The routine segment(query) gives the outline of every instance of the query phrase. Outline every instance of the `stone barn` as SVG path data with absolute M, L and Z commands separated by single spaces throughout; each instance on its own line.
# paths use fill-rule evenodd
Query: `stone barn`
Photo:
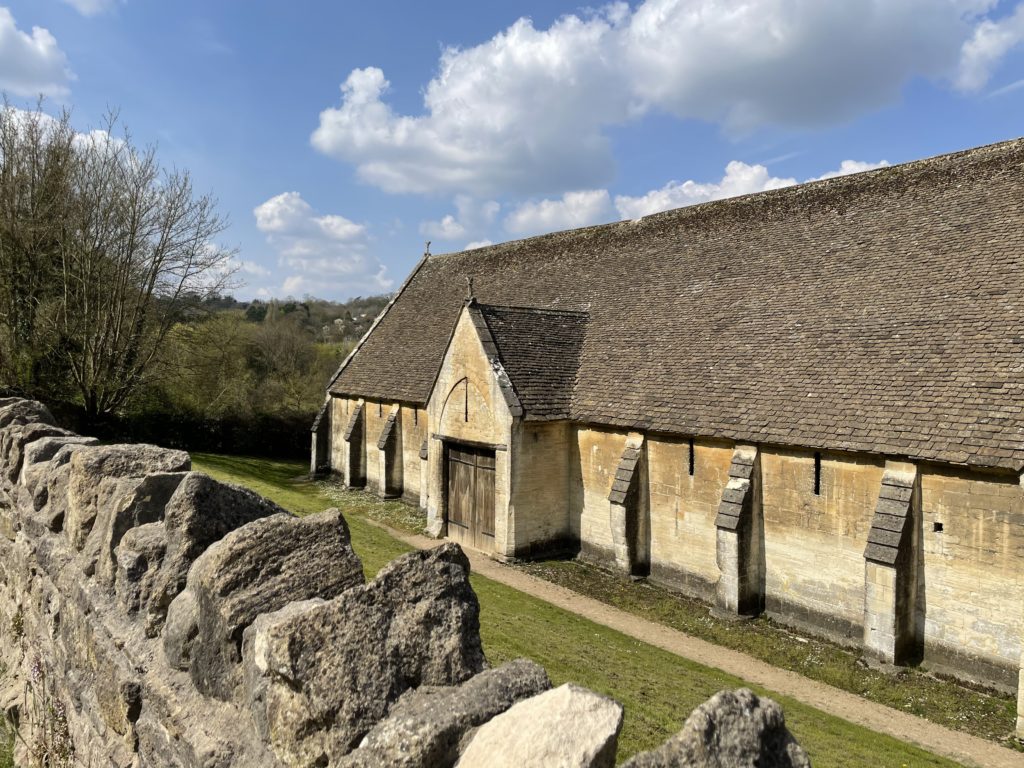
M 335 472 L 345 484 L 413 502 L 426 510 L 431 532 L 506 560 L 567 552 L 675 587 L 734 615 L 762 614 L 850 645 L 886 663 L 915 662 L 1006 689 L 1018 687 L 1024 619 L 1024 139 L 884 169 L 661 213 L 637 220 L 564 232 L 457 253 L 425 256 L 334 378 L 313 432 L 313 470 Z

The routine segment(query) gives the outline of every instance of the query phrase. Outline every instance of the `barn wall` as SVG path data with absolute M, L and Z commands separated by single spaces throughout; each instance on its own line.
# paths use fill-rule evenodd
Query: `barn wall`
M 927 467 L 921 479 L 922 499 L 923 578 L 925 593 L 925 660 L 933 665 L 967 671 L 982 680 L 1015 687 L 1024 621 L 1021 596 L 1024 585 L 1024 492 L 1015 478 L 1010 479 Z M 935 531 L 935 523 L 942 523 L 942 532 Z
M 514 530 L 515 556 L 522 557 L 569 549 L 573 536 L 570 525 L 570 476 L 571 444 L 575 430 L 566 422 L 523 422 L 519 429 L 514 430 L 512 457 L 512 504 L 510 510 L 510 524 Z
M 864 603 L 864 550 L 885 467 L 881 458 L 823 454 L 821 465 L 821 495 L 814 495 L 814 453 L 770 448 L 761 452 L 765 558 L 765 602 L 768 613 L 784 621 L 825 633 L 842 642 L 858 645 L 862 639 Z
M 332 397 L 330 403 L 330 465 L 333 473 L 343 474 L 346 466 L 348 445 L 344 440 L 344 434 L 350 418 L 350 412 L 354 402 L 348 398 Z
M 421 485 L 421 466 L 420 449 L 424 440 L 427 439 L 429 433 L 427 413 L 425 409 L 408 406 L 403 406 L 401 412 L 401 457 L 403 468 L 403 498 L 413 503 L 419 504 Z
M 609 496 L 620 459 L 627 440 L 627 433 L 585 428 L 577 428 L 574 443 L 574 461 L 571 491 L 570 531 L 579 539 L 581 554 L 592 559 L 614 560 L 612 535 L 610 523 Z
M 728 481 L 732 450 L 732 445 L 694 440 L 694 473 L 690 476 L 689 441 L 656 437 L 647 440 L 647 472 L 650 497 L 651 553 L 651 577 L 690 594 L 707 599 L 713 598 L 715 584 L 720 576 L 716 560 L 716 533 L 715 520 L 723 489 Z
M 391 404 L 374 400 L 366 400 L 364 408 L 364 428 L 363 432 L 366 454 L 366 487 L 368 491 L 375 493 L 382 493 L 385 481 L 380 451 L 377 444 L 391 408 Z

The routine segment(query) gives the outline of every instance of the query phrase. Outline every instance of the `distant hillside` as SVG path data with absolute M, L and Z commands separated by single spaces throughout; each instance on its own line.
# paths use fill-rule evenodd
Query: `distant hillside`
M 359 340 L 391 299 L 390 294 L 366 297 L 357 297 L 346 302 L 336 302 L 309 297 L 299 300 L 240 301 L 231 296 L 214 296 L 200 303 L 193 314 L 196 319 L 222 312 L 242 311 L 247 321 L 263 323 L 269 317 L 287 317 L 304 329 L 319 343 L 338 343 Z

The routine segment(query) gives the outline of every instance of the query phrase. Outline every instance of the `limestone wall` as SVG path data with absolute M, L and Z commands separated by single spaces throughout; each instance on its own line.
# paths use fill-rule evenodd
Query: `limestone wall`
M 419 505 L 421 489 L 421 461 L 420 452 L 424 441 L 429 438 L 427 413 L 425 409 L 402 405 L 401 414 L 401 457 L 403 468 L 403 498 L 412 503 Z
M 330 402 L 330 454 L 332 471 L 342 475 L 346 466 L 348 455 L 348 446 L 344 439 L 344 434 L 351 416 L 351 409 L 355 406 L 352 399 L 332 396 Z
M 716 560 L 716 535 L 715 520 L 723 489 L 728 481 L 732 446 L 695 440 L 693 444 L 693 475 L 690 474 L 690 441 L 658 437 L 647 440 L 647 470 L 650 493 L 651 559 L 652 576 L 660 581 L 669 583 L 692 595 L 712 599 L 719 572 Z
M 930 468 L 922 474 L 922 519 L 925 659 L 934 665 L 967 671 L 984 680 L 996 680 L 1011 688 L 1015 687 L 1024 621 L 1024 603 L 1020 598 L 1024 584 L 1024 489 L 1015 481 L 977 474 Z
M 385 485 L 384 467 L 380 457 L 381 452 L 378 448 L 378 441 L 386 421 L 390 413 L 391 404 L 373 400 L 366 400 L 364 408 L 364 431 L 363 436 L 366 454 L 366 487 L 368 491 L 375 493 L 381 493 Z
M 512 463 L 512 502 L 510 508 L 510 523 L 514 528 L 515 556 L 524 557 L 571 548 L 573 537 L 570 527 L 570 441 L 574 431 L 567 422 L 524 422 L 514 433 L 511 453 Z
M 768 449 L 761 453 L 767 611 L 778 618 L 829 634 L 832 638 L 858 645 L 861 639 L 864 607 L 864 549 L 885 466 L 882 459 L 823 453 L 821 460 L 820 495 L 814 495 L 814 453 Z
M 19 727 L 18 764 L 114 766 L 382 766 L 433 767 L 507 764 L 530 765 L 546 762 L 608 768 L 614 764 L 623 708 L 610 699 L 571 685 L 552 691 L 545 670 L 525 659 L 487 670 L 479 634 L 479 604 L 469 584 L 469 561 L 454 543 L 396 559 L 367 584 L 342 514 L 335 509 L 300 519 L 251 492 L 190 471 L 189 455 L 152 446 L 102 445 L 62 430 L 38 402 L 0 399 L 0 711 Z M 778 705 L 743 690 L 711 698 L 673 741 L 632 763 L 639 766 L 676 761 L 714 722 L 715 742 L 699 749 L 728 749 L 727 762 L 750 762 L 770 744 L 778 765 L 807 766 L 806 756 L 785 729 Z
M 626 433 L 583 428 L 576 430 L 575 454 L 579 469 L 573 480 L 572 495 L 571 529 L 579 538 L 581 551 L 585 556 L 613 559 L 612 553 L 614 546 L 609 519 L 609 504 L 608 497 L 627 438 Z

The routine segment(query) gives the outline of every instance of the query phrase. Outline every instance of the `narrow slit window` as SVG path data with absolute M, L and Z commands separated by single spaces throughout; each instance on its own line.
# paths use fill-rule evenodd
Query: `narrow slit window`
M 378 403 L 378 416 L 381 417 L 382 417 L 382 403 Z
M 813 489 L 815 495 L 821 495 L 821 453 L 817 451 L 814 455 L 814 485 Z
M 688 442 L 688 474 L 692 477 L 695 473 L 695 450 L 694 439 L 691 437 Z
M 418 409 L 414 409 L 414 426 L 418 426 Z

